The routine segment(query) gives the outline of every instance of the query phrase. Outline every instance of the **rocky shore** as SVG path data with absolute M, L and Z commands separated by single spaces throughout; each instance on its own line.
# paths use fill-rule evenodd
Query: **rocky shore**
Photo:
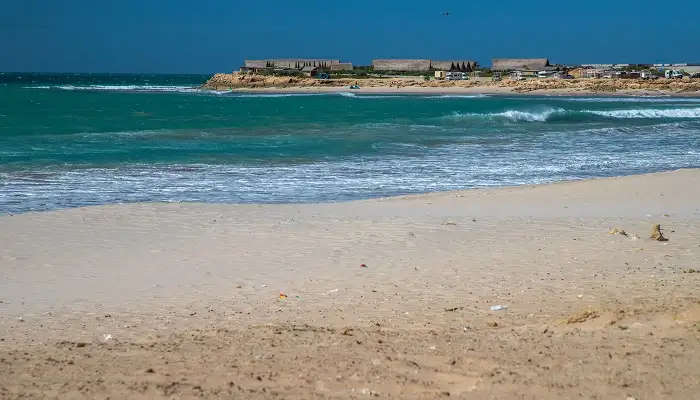
M 518 81 L 510 79 L 491 81 L 485 78 L 460 81 L 430 80 L 426 81 L 421 77 L 395 77 L 360 79 L 318 79 L 299 77 L 270 76 L 238 73 L 226 74 L 220 73 L 212 76 L 201 88 L 212 90 L 269 90 L 290 91 L 303 90 L 343 90 L 356 83 L 363 89 L 375 92 L 385 89 L 389 91 L 401 90 L 410 91 L 460 91 L 492 93 L 521 93 L 582 94 L 599 93 L 677 95 L 693 96 L 700 95 L 700 79 L 671 80 L 667 79 L 648 80 L 632 79 L 533 79 Z

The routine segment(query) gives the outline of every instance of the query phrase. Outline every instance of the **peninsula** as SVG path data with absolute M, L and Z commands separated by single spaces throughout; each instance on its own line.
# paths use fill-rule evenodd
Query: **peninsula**
M 578 95 L 599 94 L 700 96 L 700 66 L 691 65 L 607 64 L 573 65 L 551 65 L 547 59 L 493 59 L 491 68 L 480 68 L 476 62 L 468 60 L 435 61 L 431 60 L 375 60 L 371 66 L 358 67 L 335 60 L 306 59 L 250 60 L 238 72 L 214 74 L 201 88 L 213 90 L 292 92 L 333 92 L 349 90 L 359 93 L 469 93 L 502 94 L 512 93 L 554 95 Z

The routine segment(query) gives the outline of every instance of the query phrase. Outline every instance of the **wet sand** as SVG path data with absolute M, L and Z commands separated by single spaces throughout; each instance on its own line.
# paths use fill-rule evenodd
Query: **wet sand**
M 425 194 L 339 203 L 280 205 L 126 204 L 0 216 L 0 398 L 288 398 L 507 398 L 544 399 L 579 398 L 692 399 L 700 390 L 700 202 L 700 169 L 690 169 L 663 173 L 533 186 Z M 660 224 L 669 241 L 661 242 L 648 238 L 653 224 Z M 608 233 L 614 228 L 623 229 L 626 235 Z
M 500 95 L 523 96 L 564 96 L 568 97 L 579 96 L 645 97 L 649 96 L 672 97 L 700 97 L 700 91 L 679 92 L 664 90 L 634 89 L 619 90 L 612 92 L 581 89 L 541 89 L 526 91 L 518 91 L 511 87 L 506 87 L 490 85 L 477 85 L 469 87 L 362 87 L 358 89 L 351 89 L 347 86 L 307 87 L 277 87 L 255 88 L 244 88 L 226 89 L 232 92 L 249 93 L 294 94 L 348 93 L 363 95 L 473 95 Z

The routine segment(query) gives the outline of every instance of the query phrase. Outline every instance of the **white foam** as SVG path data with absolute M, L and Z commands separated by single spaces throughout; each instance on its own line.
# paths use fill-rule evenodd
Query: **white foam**
M 649 119 L 658 118 L 700 118 L 700 108 L 677 108 L 675 109 L 639 109 L 617 110 L 602 111 L 596 110 L 585 110 L 584 112 L 607 117 L 628 119 L 637 118 L 645 118 Z
M 554 114 L 567 112 L 566 110 L 559 108 L 551 108 L 541 111 L 531 111 L 507 110 L 503 112 L 482 114 L 474 113 L 463 114 L 456 112 L 447 117 L 453 119 L 483 118 L 496 119 L 503 119 L 515 122 L 546 122 Z
M 195 87 L 187 86 L 148 85 L 69 85 L 43 86 L 28 86 L 24 88 L 39 89 L 56 89 L 73 91 L 78 90 L 107 91 L 138 91 L 161 92 L 167 92 L 190 93 L 200 92 L 201 90 Z
M 646 97 L 642 96 L 643 97 L 579 97 L 561 98 L 565 101 L 582 102 L 639 102 L 662 103 L 668 103 L 683 102 L 696 103 L 700 102 L 700 98 L 683 98 L 664 96 L 665 97 L 655 96 L 650 96 Z
M 320 93 L 267 93 L 253 94 L 247 93 L 249 94 L 243 94 L 237 95 L 234 97 L 247 98 L 272 98 L 293 97 L 299 97 L 314 96 L 323 95 Z
M 475 95 L 448 95 L 430 96 L 426 96 L 426 98 L 438 99 L 451 98 L 481 98 L 490 97 L 484 94 L 477 94 Z
M 512 121 L 519 122 L 544 122 L 548 120 L 553 114 L 565 112 L 565 110 L 560 108 L 556 109 L 550 109 L 538 112 L 529 112 L 513 110 L 509 110 L 501 113 L 488 114 L 492 117 L 498 117 L 507 119 Z

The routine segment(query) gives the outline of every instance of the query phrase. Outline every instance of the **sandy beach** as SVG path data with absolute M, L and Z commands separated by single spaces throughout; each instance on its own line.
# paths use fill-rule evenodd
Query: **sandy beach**
M 221 89 L 227 91 L 245 93 L 298 94 L 345 93 L 364 95 L 498 95 L 521 96 L 560 96 L 573 97 L 578 96 L 653 97 L 657 96 L 670 97 L 700 97 L 700 90 L 679 92 L 671 90 L 657 89 L 621 89 L 613 91 L 604 91 L 592 89 L 559 88 L 545 89 L 536 89 L 525 91 L 519 91 L 512 87 L 485 84 L 466 87 L 457 86 L 451 87 L 422 87 L 418 86 L 396 87 L 387 86 L 369 87 L 361 87 L 357 89 L 351 89 L 347 86 L 307 87 L 265 87 L 243 88 Z
M 531 186 L 437 193 L 339 203 L 278 205 L 126 204 L 0 216 L 0 397 L 4 399 L 51 398 L 225 398 L 346 399 L 375 398 L 692 399 L 700 392 L 700 204 L 700 170 L 692 169 L 644 175 Z M 649 239 L 652 224 L 660 224 L 668 242 Z

